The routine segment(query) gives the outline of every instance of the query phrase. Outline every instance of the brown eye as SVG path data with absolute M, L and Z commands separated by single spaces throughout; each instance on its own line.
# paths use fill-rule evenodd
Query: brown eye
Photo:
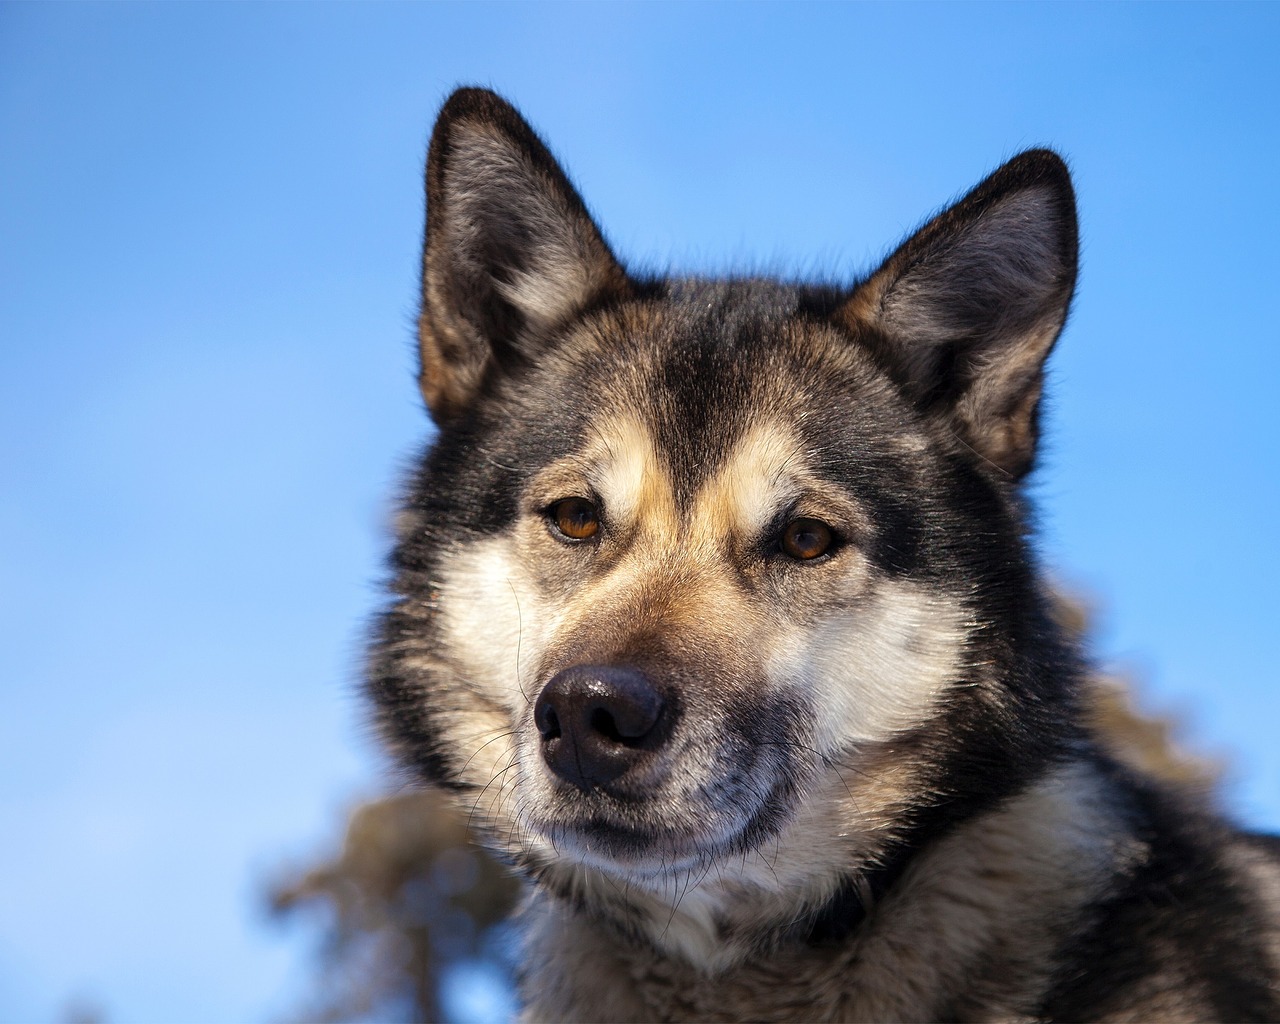
M 828 552 L 832 545 L 834 538 L 830 527 L 818 520 L 809 518 L 799 518 L 790 522 L 783 531 L 781 537 L 781 546 L 784 553 L 796 560 L 809 561 L 817 558 Z
M 583 541 L 591 538 L 597 533 L 600 524 L 596 507 L 588 500 L 581 498 L 567 498 L 556 503 L 549 509 L 549 517 L 556 530 L 565 538 L 576 541 Z

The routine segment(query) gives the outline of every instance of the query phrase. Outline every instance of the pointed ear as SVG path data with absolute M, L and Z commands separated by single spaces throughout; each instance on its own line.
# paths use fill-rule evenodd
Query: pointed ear
M 510 104 L 488 90 L 469 88 L 456 90 L 444 104 L 432 134 L 426 170 L 427 220 L 423 259 L 423 289 L 420 321 L 420 387 L 436 421 L 452 420 L 466 409 L 491 369 L 536 357 L 552 331 L 592 303 L 628 292 L 628 282 L 570 182 L 538 137 Z
M 1067 168 L 1055 153 L 1035 149 L 1015 157 L 909 239 L 853 294 L 838 316 L 876 347 L 909 393 L 922 407 L 949 416 L 962 439 L 982 457 L 1016 480 L 1034 463 L 1044 363 L 1065 321 L 1076 278 L 1078 241 L 1074 196 Z

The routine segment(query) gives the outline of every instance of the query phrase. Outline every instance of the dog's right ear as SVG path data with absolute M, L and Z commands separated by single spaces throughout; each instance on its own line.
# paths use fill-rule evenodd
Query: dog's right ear
M 984 462 L 1011 480 L 1020 480 L 1033 465 L 1038 439 L 1038 417 L 1045 362 L 1064 324 L 1074 288 L 1079 253 L 1074 194 L 1066 164 L 1051 150 L 1030 150 L 1007 162 L 950 208 L 933 219 L 899 247 L 880 268 L 856 290 L 840 315 L 895 367 L 905 391 L 923 408 L 948 419 L 956 435 Z
M 629 283 L 572 185 L 540 139 L 512 106 L 489 90 L 466 88 L 455 91 L 443 106 L 432 135 L 426 170 L 427 222 L 423 258 L 423 293 L 419 325 L 421 390 L 434 418 L 443 424 L 465 411 L 491 371 L 536 358 L 552 332 L 591 304 L 627 294 Z

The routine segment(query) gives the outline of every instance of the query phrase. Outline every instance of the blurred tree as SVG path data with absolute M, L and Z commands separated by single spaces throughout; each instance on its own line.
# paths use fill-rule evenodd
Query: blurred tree
M 1212 797 L 1225 772 L 1224 761 L 1193 753 L 1183 741 L 1183 724 L 1177 716 L 1168 712 L 1158 715 L 1149 714 L 1139 707 L 1140 682 L 1131 677 L 1099 672 L 1090 681 L 1091 691 L 1088 712 L 1092 729 L 1103 745 L 1117 760 L 1207 798 Z M 1062 597 L 1056 605 L 1059 623 L 1082 640 L 1087 636 L 1091 617 L 1089 603 L 1082 599 Z
M 325 912 L 315 992 L 299 1016 L 311 1021 L 395 1020 L 436 1021 L 444 1020 L 440 999 L 441 980 L 449 968 L 465 960 L 499 958 L 491 938 L 494 926 L 507 919 L 518 894 L 518 884 L 506 868 L 473 843 L 462 816 L 452 809 L 443 793 L 428 789 L 389 797 L 359 806 L 352 812 L 339 858 L 274 887 L 270 903 L 277 916 L 294 916 L 301 908 L 323 908 Z

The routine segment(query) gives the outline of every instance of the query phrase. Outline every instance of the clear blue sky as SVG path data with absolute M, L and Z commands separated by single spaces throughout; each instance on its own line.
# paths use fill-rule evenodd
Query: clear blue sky
M 1047 454 L 1036 486 L 1048 563 L 1098 604 L 1100 658 L 1139 671 L 1149 707 L 1185 713 L 1192 745 L 1230 759 L 1229 805 L 1245 822 L 1280 830 L 1280 694 L 1276 666 L 1277 520 L 1280 228 L 1280 5 L 451 5 L 0 5 L 0 820 L 0 1020 L 55 1020 L 73 998 L 94 1000 L 115 1020 L 260 1020 L 281 1015 L 308 967 L 308 935 L 264 925 L 259 891 L 278 870 L 335 838 L 348 803 L 377 790 L 380 770 L 354 695 L 364 619 L 375 604 L 389 493 L 426 429 L 413 384 L 411 332 L 421 218 L 420 167 L 434 110 L 454 84 L 487 83 L 515 100 L 563 158 L 622 256 L 646 267 L 819 269 L 852 276 L 919 221 L 1022 147 L 1052 144 L 1072 162 L 1081 206 L 1084 261 L 1076 310 L 1053 362 Z

